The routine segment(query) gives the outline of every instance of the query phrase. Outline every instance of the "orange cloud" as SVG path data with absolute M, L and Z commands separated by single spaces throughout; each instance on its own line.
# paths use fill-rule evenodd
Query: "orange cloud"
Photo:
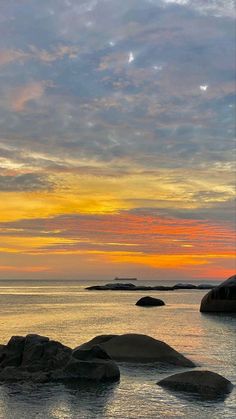
M 50 268 L 45 266 L 27 266 L 23 267 L 17 266 L 4 265 L 0 265 L 0 271 L 7 272 L 42 272 L 50 270 Z

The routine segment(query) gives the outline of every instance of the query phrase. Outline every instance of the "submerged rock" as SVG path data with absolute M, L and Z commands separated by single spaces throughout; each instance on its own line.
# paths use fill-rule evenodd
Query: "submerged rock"
M 157 306 L 161 306 L 165 305 L 165 304 L 163 300 L 148 296 L 146 296 L 141 298 L 136 302 L 137 307 L 138 306 L 147 307 Z
M 8 344 L 0 346 L 0 381 L 20 381 L 24 380 L 37 382 L 41 382 L 61 380 L 89 379 L 98 381 L 107 379 L 112 380 L 118 379 L 120 375 L 118 366 L 110 358 L 100 346 L 87 351 L 77 351 L 73 352 L 72 349 L 56 341 L 51 340 L 47 337 L 36 335 L 27 335 L 26 337 L 14 336 L 9 340 Z
M 192 361 L 188 359 L 168 345 L 149 336 L 138 334 L 126 334 L 122 335 L 101 335 L 94 338 L 88 342 L 78 347 L 77 349 L 91 349 L 93 346 L 98 345 L 113 359 L 117 361 L 130 362 L 142 362 L 146 363 L 153 362 L 158 362 L 185 367 L 194 367 L 195 365 Z
M 210 371 L 191 371 L 182 373 L 175 374 L 162 380 L 157 383 L 160 386 L 176 391 L 192 392 L 197 393 L 205 398 L 212 398 L 227 394 L 232 390 L 233 384 L 228 380 L 220 375 Z
M 214 288 L 204 296 L 201 302 L 200 310 L 201 312 L 232 313 L 236 313 L 236 274 L 228 279 L 218 286 Z

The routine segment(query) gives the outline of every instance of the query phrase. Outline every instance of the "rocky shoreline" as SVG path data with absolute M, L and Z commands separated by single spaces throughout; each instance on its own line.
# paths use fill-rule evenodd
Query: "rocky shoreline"
M 58 382 L 66 383 L 71 382 L 80 384 L 82 380 L 93 382 L 106 382 L 120 381 L 120 369 L 118 364 L 122 362 L 136 364 L 137 369 L 141 363 L 150 364 L 157 368 L 160 364 L 174 368 L 196 368 L 195 363 L 164 342 L 155 339 L 150 336 L 139 334 L 109 335 L 100 335 L 74 349 L 68 347 L 59 342 L 51 340 L 47 337 L 34 334 L 24 336 L 13 336 L 6 345 L 0 345 L 0 383 L 30 382 L 40 384 Z M 205 398 L 215 399 L 227 396 L 232 390 L 234 386 L 231 382 L 219 374 L 209 371 L 191 370 L 172 375 L 156 383 L 158 385 L 173 391 L 193 392 Z

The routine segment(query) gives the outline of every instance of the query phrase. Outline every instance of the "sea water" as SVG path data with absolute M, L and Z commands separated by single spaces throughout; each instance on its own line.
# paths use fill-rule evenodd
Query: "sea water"
M 25 335 L 29 333 L 35 333 L 47 336 L 73 348 L 97 335 L 104 334 L 142 333 L 164 341 L 194 361 L 200 369 L 207 369 L 221 374 L 236 384 L 236 315 L 208 315 L 199 313 L 199 305 L 202 297 L 208 291 L 190 290 L 139 292 L 113 291 L 86 291 L 85 286 L 94 284 L 92 281 L 31 281 L 0 281 L 0 343 L 6 343 L 12 335 Z M 236 389 L 227 398 L 214 401 L 205 401 L 191 395 L 170 392 L 158 386 L 157 381 L 176 372 L 187 370 L 154 365 L 120 364 L 121 378 L 119 382 L 111 384 L 82 383 L 78 384 L 33 384 L 21 383 L 0 385 L 0 419 L 38 419 L 131 418 L 215 418 L 236 418 Z M 143 295 L 151 295 L 164 300 L 166 305 L 162 307 L 145 308 L 135 306 L 136 301 Z M 153 280 L 152 285 L 158 285 L 161 283 Z M 140 281 L 144 285 L 148 284 Z

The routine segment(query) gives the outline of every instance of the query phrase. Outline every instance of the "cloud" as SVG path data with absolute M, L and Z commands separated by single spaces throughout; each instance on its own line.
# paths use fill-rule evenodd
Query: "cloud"
M 0 192 L 25 192 L 41 190 L 49 190 L 53 188 L 53 183 L 48 180 L 47 176 L 39 174 L 33 173 L 25 173 L 27 174 L 15 175 L 0 175 Z
M 14 222 L 0 223 L 0 234 L 4 237 L 10 236 L 25 237 L 26 252 L 53 252 L 75 253 L 79 251 L 111 252 L 117 251 L 130 252 L 143 255 L 166 254 L 178 255 L 185 254 L 233 254 L 234 240 L 234 227 L 229 223 L 213 220 L 194 218 L 194 213 L 189 212 L 182 213 L 167 211 L 165 215 L 163 210 L 154 209 L 150 210 L 144 209 L 129 211 L 122 211 L 118 214 L 94 215 L 68 215 L 46 218 L 29 219 Z M 39 242 L 30 243 L 31 238 L 35 238 Z M 10 242 L 17 247 L 17 241 Z M 29 241 L 29 246 L 27 246 L 27 236 Z M 20 244 L 20 251 L 24 248 Z M 45 242 L 46 237 L 49 242 Z
M 18 63 L 23 64 L 30 61 L 37 61 L 46 64 L 50 64 L 56 61 L 61 60 L 65 58 L 71 60 L 75 59 L 78 55 L 79 50 L 77 46 L 64 45 L 60 44 L 52 49 L 45 49 L 39 48 L 34 45 L 29 45 L 26 50 L 21 49 L 15 50 L 17 49 L 6 49 L 0 50 L 0 66 L 4 66 L 14 62 Z
M 4 50 L 0 51 L 0 66 L 8 64 L 15 61 L 21 61 L 27 58 L 28 54 L 21 50 L 16 50 L 10 49 L 8 50 Z
M 12 109 L 16 112 L 20 112 L 24 111 L 25 108 L 29 101 L 36 101 L 42 97 L 44 93 L 47 83 L 44 81 L 39 81 L 37 82 L 33 82 L 28 84 L 24 86 L 17 87 L 17 88 L 13 90 L 13 92 L 11 96 L 11 105 Z
M 11 219 L 52 217 L 55 224 L 59 213 L 68 217 L 75 213 L 104 214 L 98 222 L 108 227 L 101 232 L 93 217 L 87 220 L 74 218 L 75 237 L 69 227 L 69 218 L 57 220 L 66 225 L 64 234 L 73 242 L 63 242 L 63 234 L 53 227 L 52 237 L 60 236 L 61 242 L 41 243 L 40 251 L 90 251 L 98 248 L 104 252 L 123 251 L 127 247 L 132 251 L 151 252 L 152 248 L 159 252 L 158 241 L 150 232 L 150 242 L 143 246 L 139 230 L 144 235 L 141 225 L 149 215 L 155 227 L 159 216 L 168 232 L 168 220 L 174 218 L 173 234 L 167 234 L 168 246 L 161 235 L 161 245 L 166 249 L 192 252 L 198 246 L 206 249 L 206 239 L 201 240 L 209 224 L 210 232 L 223 246 L 222 236 L 228 234 L 228 221 L 232 222 L 234 211 L 232 200 L 234 189 L 233 165 L 234 155 L 235 109 L 234 105 L 235 49 L 233 2 L 220 0 L 152 0 L 119 2 L 115 0 L 72 0 L 58 1 L 22 1 L 19 9 L 17 0 L 2 4 L 1 25 L 4 36 L 0 40 L 1 83 L 0 88 L 0 136 L 1 198 L 6 205 L 0 219 Z M 113 228 L 122 219 L 131 230 L 131 239 L 122 232 L 122 242 Z M 187 234 L 187 242 L 172 242 L 175 230 L 183 240 L 183 232 L 177 229 L 178 221 Z M 87 221 L 97 232 L 98 242 L 92 230 L 85 231 Z M 193 244 L 190 237 L 190 224 L 196 234 Z M 138 226 L 137 238 L 133 232 L 135 221 Z M 211 245 L 218 249 L 217 240 Z M 115 218 L 105 218 L 108 213 Z M 77 225 L 82 228 L 81 237 Z M 25 234 L 34 234 L 26 229 Z
M 232 0 L 227 1 L 221 0 L 207 0 L 209 1 L 201 0 L 160 0 L 164 3 L 168 4 L 174 4 L 187 7 L 194 10 L 206 15 L 212 15 L 216 17 L 220 17 L 225 16 L 229 18 L 233 18 L 235 15 L 234 1 Z M 159 2 L 159 0 L 156 1 Z
M 74 59 L 77 57 L 79 49 L 77 46 L 62 45 L 58 45 L 57 47 L 52 50 L 40 49 L 38 48 L 34 45 L 30 45 L 29 48 L 31 55 L 30 53 L 31 58 L 37 59 L 45 63 L 52 63 L 58 60 L 61 60 L 67 57 L 70 61 L 70 59 Z
M 41 272 L 50 271 L 50 267 L 38 266 L 25 266 L 25 267 L 6 265 L 0 265 L 0 271 L 4 273 L 13 272 L 20 273 L 18 272 L 29 273 Z

